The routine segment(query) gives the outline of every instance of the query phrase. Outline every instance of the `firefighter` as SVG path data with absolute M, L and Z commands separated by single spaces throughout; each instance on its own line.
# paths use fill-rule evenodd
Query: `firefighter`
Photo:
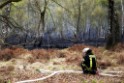
M 83 52 L 83 61 L 81 62 L 81 66 L 84 74 L 95 74 L 93 75 L 97 74 L 97 69 L 96 60 L 96 56 L 93 54 L 91 49 L 89 48 L 84 48 L 82 52 Z

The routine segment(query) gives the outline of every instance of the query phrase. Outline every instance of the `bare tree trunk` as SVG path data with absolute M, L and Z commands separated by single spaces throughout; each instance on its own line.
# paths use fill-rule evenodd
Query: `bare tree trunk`
M 6 22 L 2 24 L 3 34 L 2 38 L 3 36 L 3 42 L 6 37 L 7 37 L 8 33 L 8 27 L 9 29 L 8 25 L 9 27 L 7 20 L 3 18 L 3 20 Z M 11 9 L 11 4 L 7 4 L 5 8 L 5 10 L 3 10 L 3 14 L 5 17 L 9 17 Z
M 79 38 L 80 25 L 81 17 L 81 0 L 78 0 L 78 12 L 77 25 L 77 29 L 76 34 L 77 32 L 76 38 L 77 43 L 80 39 Z
M 42 36 L 44 35 L 42 35 L 44 31 L 45 27 L 45 17 L 47 6 L 47 0 L 44 0 L 44 4 L 43 11 L 40 7 L 40 5 L 38 1 L 36 0 L 35 0 L 35 4 L 37 8 L 38 12 L 39 10 L 40 19 L 38 25 L 36 36 L 35 42 L 34 43 L 34 47 L 40 47 L 42 43 Z
M 38 1 L 36 0 L 35 3 L 36 6 L 40 14 L 38 15 L 40 15 L 40 19 L 38 25 L 38 35 L 39 37 L 41 32 L 42 34 L 44 32 L 45 24 L 45 17 L 47 6 L 47 2 L 48 1 L 44 0 L 44 4 L 43 11 L 40 7 L 40 5 Z
M 114 0 L 108 0 L 109 5 L 108 9 L 109 7 L 108 15 L 109 13 L 109 22 L 110 30 L 110 34 L 108 36 L 106 46 L 107 49 L 111 48 L 117 44 L 119 43 L 120 39 L 120 28 L 118 19 L 118 15 L 115 13 L 114 4 Z
M 124 11 L 123 0 L 121 0 L 121 4 L 122 12 L 122 21 L 121 26 L 122 24 L 121 29 L 122 27 L 121 31 L 122 30 L 121 36 L 122 34 L 122 39 L 123 41 L 124 33 Z

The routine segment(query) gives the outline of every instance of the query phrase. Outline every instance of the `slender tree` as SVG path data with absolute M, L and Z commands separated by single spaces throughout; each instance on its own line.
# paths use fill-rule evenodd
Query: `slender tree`
M 77 41 L 79 41 L 79 35 L 80 27 L 81 15 L 81 0 L 78 0 L 78 10 L 77 23 L 77 29 L 76 33 L 77 31 L 77 35 L 76 38 L 77 36 Z
M 121 25 L 122 30 L 121 28 L 122 32 L 122 38 L 123 40 L 124 30 L 124 22 L 123 24 L 124 20 L 124 11 L 123 0 L 121 0 L 121 4 L 122 16 L 122 22 L 121 23 L 122 27 Z

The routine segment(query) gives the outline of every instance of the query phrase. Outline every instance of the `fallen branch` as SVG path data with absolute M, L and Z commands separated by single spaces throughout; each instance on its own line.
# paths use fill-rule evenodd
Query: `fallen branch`
M 68 70 L 62 70 L 56 71 L 44 70 L 40 70 L 42 69 L 38 70 L 40 73 L 52 73 L 49 75 L 41 78 L 29 80 L 14 82 L 17 83 L 26 83 L 38 81 L 41 81 L 51 77 L 57 74 L 66 73 L 70 73 L 83 74 L 83 72 L 82 71 Z M 104 76 L 115 77 L 121 77 L 119 75 L 115 75 L 103 73 L 99 73 L 100 76 Z
M 8 0 L 2 4 L 0 4 L 0 9 L 2 9 L 2 8 L 10 3 L 14 2 L 18 2 L 22 0 Z

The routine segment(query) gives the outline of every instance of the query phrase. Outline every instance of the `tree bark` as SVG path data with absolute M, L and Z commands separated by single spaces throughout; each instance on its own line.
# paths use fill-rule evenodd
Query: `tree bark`
M 108 16 L 109 22 L 110 31 L 109 29 L 110 33 L 107 38 L 106 48 L 109 49 L 113 47 L 119 43 L 120 41 L 120 28 L 119 24 L 118 17 L 117 13 L 115 13 L 114 4 L 115 3 L 114 0 L 108 0 L 109 5 L 108 8 L 109 9 L 108 13 L 109 17 Z
M 45 17 L 47 6 L 47 2 L 48 1 L 44 0 L 44 6 L 43 11 L 40 7 L 40 5 L 38 1 L 36 0 L 35 3 L 37 8 L 39 12 L 40 18 L 38 25 L 38 36 L 40 36 L 40 33 L 43 32 L 44 32 L 45 24 Z
M 122 19 L 121 26 L 122 30 L 121 28 L 122 32 L 121 34 L 122 36 L 122 40 L 123 42 L 124 34 L 124 22 L 123 24 L 124 20 L 124 11 L 123 0 L 121 0 L 121 4 L 122 12 Z
M 81 3 L 80 5 L 81 1 L 82 0 L 78 0 L 78 12 L 77 23 L 77 27 L 76 31 L 77 29 L 76 34 L 76 41 L 78 42 L 80 40 L 79 37 L 80 26 L 81 16 Z

